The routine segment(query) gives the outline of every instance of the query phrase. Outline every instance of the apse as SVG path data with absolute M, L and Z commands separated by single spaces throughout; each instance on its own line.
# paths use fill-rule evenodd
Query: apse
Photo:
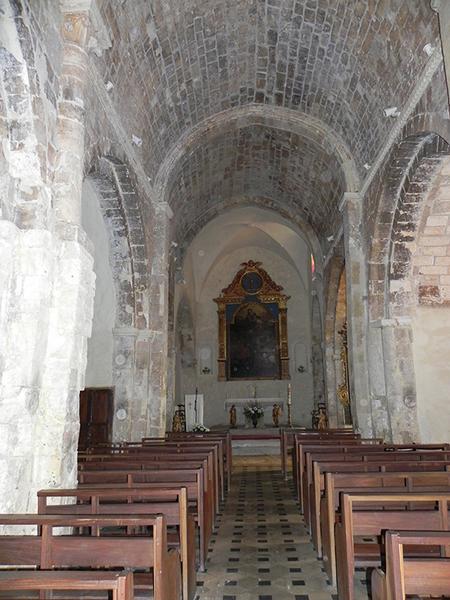
M 176 356 L 175 402 L 182 405 L 186 394 L 204 395 L 204 424 L 209 427 L 228 424 L 231 405 L 236 403 L 238 424 L 243 424 L 243 407 L 254 398 L 265 408 L 264 424 L 271 425 L 272 405 L 278 402 L 283 408 L 286 421 L 288 385 L 291 385 L 293 402 L 292 413 L 297 422 L 309 424 L 314 401 L 314 387 L 312 333 L 312 297 L 315 286 L 312 271 L 310 243 L 301 231 L 275 212 L 253 206 L 232 209 L 210 221 L 190 243 L 176 277 L 174 300 Z M 252 327 L 238 335 L 242 361 L 225 366 L 226 354 L 231 352 L 230 340 L 224 342 L 218 311 L 218 302 L 223 296 L 223 289 L 237 287 L 245 264 L 250 265 L 251 273 L 261 272 L 264 280 L 268 282 L 268 299 L 272 308 L 280 298 L 286 298 L 286 329 L 284 333 L 278 323 L 278 306 L 267 320 L 261 305 L 253 304 L 251 290 L 239 306 L 245 317 L 254 315 L 256 330 L 266 328 L 265 344 L 258 356 L 258 365 L 254 365 L 250 356 L 246 364 L 242 354 L 244 344 L 250 354 L 261 347 Z M 271 344 L 270 332 L 275 321 L 276 344 L 283 345 L 284 336 L 286 344 L 279 356 Z M 233 336 L 233 325 L 223 322 L 223 332 Z M 263 361 L 272 362 L 270 369 Z M 228 348 L 224 354 L 221 350 L 224 345 Z M 235 367 L 241 364 L 241 371 Z

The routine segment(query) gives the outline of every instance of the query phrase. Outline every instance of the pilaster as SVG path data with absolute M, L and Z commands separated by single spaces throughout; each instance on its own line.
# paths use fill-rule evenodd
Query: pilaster
M 170 222 L 173 215 L 172 211 L 167 203 L 161 202 L 155 206 L 154 224 L 152 235 L 152 262 L 150 278 L 150 318 L 151 340 L 149 362 L 148 384 L 149 394 L 148 434 L 152 436 L 159 436 L 164 434 L 166 427 L 167 383 L 169 364 L 169 307 L 168 303 L 169 289 L 169 251 L 171 230 Z
M 383 414 L 384 427 L 389 429 L 390 435 L 386 437 L 395 443 L 409 443 L 420 439 L 420 435 L 417 416 L 416 386 L 412 350 L 412 326 L 410 317 L 400 317 L 393 319 L 382 319 L 371 323 L 371 331 L 378 333 L 378 344 L 379 354 L 377 362 L 379 366 L 379 372 L 372 377 L 382 393 L 378 395 L 379 403 L 379 412 Z
M 367 437 L 371 435 L 373 430 L 371 408 L 369 398 L 368 367 L 366 330 L 367 314 L 367 278 L 363 243 L 362 220 L 362 198 L 359 193 L 345 192 L 340 207 L 343 218 L 345 261 L 346 270 L 348 343 L 350 386 L 350 393 L 352 404 L 352 411 L 355 427 L 359 428 L 362 434 Z

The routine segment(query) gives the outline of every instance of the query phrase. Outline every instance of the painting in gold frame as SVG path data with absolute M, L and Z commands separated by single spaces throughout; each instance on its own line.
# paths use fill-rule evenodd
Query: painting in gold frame
M 275 283 L 261 266 L 261 263 L 250 260 L 242 264 L 230 285 L 222 290 L 222 295 L 214 300 L 218 306 L 219 338 L 218 375 L 219 380 L 289 379 L 289 362 L 287 332 L 287 301 L 289 297 L 282 293 L 283 288 Z

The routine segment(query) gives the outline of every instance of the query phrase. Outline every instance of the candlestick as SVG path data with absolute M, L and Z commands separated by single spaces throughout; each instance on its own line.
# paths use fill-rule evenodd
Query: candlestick
M 291 413 L 292 405 L 292 395 L 291 384 L 288 384 L 287 406 L 288 409 L 287 422 L 288 427 L 292 427 L 292 417 Z

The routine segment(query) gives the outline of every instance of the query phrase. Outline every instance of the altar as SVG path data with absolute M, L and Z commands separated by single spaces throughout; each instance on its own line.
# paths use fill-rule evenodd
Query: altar
M 236 406 L 237 427 L 251 427 L 251 422 L 244 416 L 244 407 L 256 404 L 264 409 L 264 417 L 259 420 L 259 426 L 272 425 L 272 409 L 274 404 L 277 404 L 281 407 L 282 413 L 280 420 L 280 424 L 282 424 L 286 421 L 287 417 L 285 413 L 285 401 L 277 397 L 270 398 L 266 397 L 260 398 L 249 397 L 245 398 L 229 398 L 224 401 L 224 410 L 226 413 L 226 422 L 229 422 L 229 411 L 232 405 Z

